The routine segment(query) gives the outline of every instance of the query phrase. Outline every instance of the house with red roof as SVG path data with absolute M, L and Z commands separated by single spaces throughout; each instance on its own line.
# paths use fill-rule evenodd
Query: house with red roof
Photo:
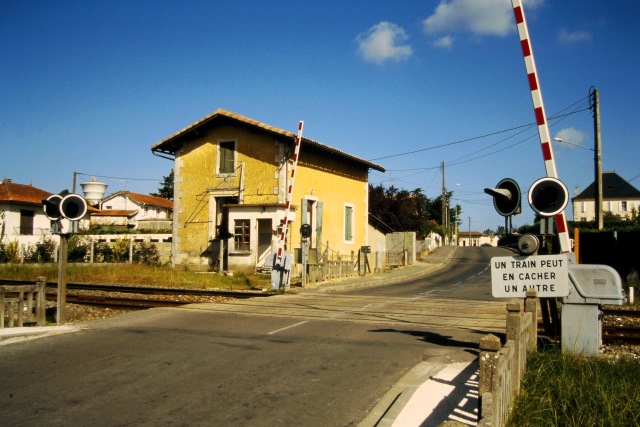
M 158 197 L 136 193 L 129 191 L 119 191 L 106 197 L 102 201 L 100 211 L 92 214 L 91 219 L 91 225 L 107 225 L 121 227 L 133 228 L 141 230 L 168 230 L 172 229 L 173 201 Z
M 52 195 L 50 192 L 37 188 L 30 184 L 28 185 L 15 183 L 5 177 L 0 184 L 0 238 L 5 242 L 15 240 L 20 236 L 35 236 L 31 240 L 36 241 L 43 235 L 50 234 L 50 220 L 45 216 L 42 201 Z

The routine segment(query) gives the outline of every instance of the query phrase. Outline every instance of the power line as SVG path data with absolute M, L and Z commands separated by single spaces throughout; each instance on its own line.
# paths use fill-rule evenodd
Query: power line
M 536 126 L 536 123 L 518 126 L 513 128 L 463 140 L 437 146 L 400 154 L 385 157 L 397 157 L 418 152 L 466 142 L 523 128 L 523 130 L 481 149 L 466 155 L 456 160 L 449 162 L 449 166 L 453 166 L 463 164 L 490 156 L 514 147 L 537 136 L 537 132 L 515 143 L 492 152 L 466 160 L 465 159 L 502 143 L 519 135 Z M 556 125 L 567 117 L 574 114 L 588 110 L 590 108 L 584 108 L 567 113 L 554 115 L 548 120 L 559 120 L 551 126 Z M 408 169 L 388 170 L 389 171 L 426 171 L 440 168 L 440 166 L 431 166 L 429 167 Z M 573 106 L 583 101 L 582 99 L 571 106 Z M 566 111 L 570 106 L 561 111 Z M 407 176 L 413 176 L 415 173 Z
M 640 177 L 640 171 L 639 173 L 634 176 L 634 177 L 627 181 L 629 182 L 629 183 L 636 179 Z
M 443 144 L 431 147 L 415 150 L 408 152 L 392 155 L 377 158 L 369 159 L 372 161 L 402 156 L 435 149 L 455 145 L 462 143 L 484 138 L 518 129 L 524 127 L 529 127 L 535 124 L 528 124 L 519 126 L 509 129 L 499 131 L 479 136 L 469 138 L 453 142 Z
M 428 151 L 455 145 L 505 133 L 524 128 L 529 128 L 537 125 L 535 123 L 530 123 L 511 128 L 493 132 L 478 136 L 468 138 L 461 140 L 420 149 L 406 152 L 370 159 L 370 161 L 375 161 L 390 158 L 399 157 L 425 151 Z M 557 114 L 549 118 L 549 120 L 554 120 L 559 119 L 560 122 L 565 118 L 571 115 L 591 109 L 587 107 L 579 110 L 575 110 L 564 114 Z M 586 97 L 563 109 L 560 113 L 569 109 L 579 104 L 590 97 Z
M 122 180 L 141 181 L 152 181 L 159 182 L 162 180 L 161 179 L 154 178 L 156 179 L 148 178 L 141 178 L 119 177 L 105 176 L 101 175 L 89 174 L 80 172 L 76 172 L 77 175 L 86 176 L 108 179 Z

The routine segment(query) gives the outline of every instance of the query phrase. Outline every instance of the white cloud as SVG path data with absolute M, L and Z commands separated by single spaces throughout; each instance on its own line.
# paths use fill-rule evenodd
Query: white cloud
M 582 146 L 586 148 L 585 145 L 588 134 L 582 131 L 576 129 L 571 127 L 558 131 L 555 137 L 560 139 L 564 142 L 559 142 L 555 143 L 555 146 L 560 147 L 572 149 L 577 149 L 576 145 Z
M 453 46 L 454 40 L 453 36 L 448 35 L 440 38 L 433 42 L 433 45 L 437 47 L 449 49 Z
M 564 29 L 562 29 L 559 34 L 558 38 L 560 42 L 565 43 L 573 43 L 586 41 L 590 41 L 592 37 L 590 32 L 582 30 L 574 31 L 571 32 Z
M 366 32 L 359 34 L 356 39 L 358 46 L 358 51 L 365 61 L 380 64 L 388 60 L 399 61 L 405 60 L 411 56 L 413 51 L 409 44 L 403 43 L 409 38 L 403 28 L 393 23 L 383 21 L 373 26 Z
M 476 35 L 485 36 L 504 36 L 516 29 L 513 13 L 513 8 L 509 0 L 442 0 L 436 8 L 433 14 L 423 21 L 423 28 L 426 33 L 433 34 L 447 32 L 470 32 Z M 530 0 L 525 2 L 525 10 L 534 8 L 542 4 L 544 0 Z

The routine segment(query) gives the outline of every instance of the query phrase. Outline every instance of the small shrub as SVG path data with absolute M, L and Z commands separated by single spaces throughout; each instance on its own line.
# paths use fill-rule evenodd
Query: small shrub
M 74 235 L 70 237 L 68 244 L 68 262 L 84 262 L 88 260 L 90 253 L 91 242 L 86 238 L 82 236 L 78 235 Z
M 133 258 L 133 262 L 138 263 L 152 265 L 160 265 L 160 257 L 159 252 L 155 244 L 151 243 L 139 242 L 134 248 Z
M 40 241 L 28 247 L 25 252 L 25 260 L 29 262 L 46 263 L 55 261 L 56 245 L 51 238 L 47 236 L 43 236 Z
M 0 263 L 8 263 L 9 261 L 7 254 L 6 248 L 6 244 L 0 242 Z
M 94 251 L 95 257 L 95 261 L 105 263 L 111 262 L 115 262 L 114 259 L 113 251 L 111 247 L 108 243 L 104 242 L 99 242 L 95 247 Z
M 12 241 L 3 245 L 3 258 L 7 260 L 2 262 L 17 262 L 19 253 L 19 245 L 17 241 Z
M 130 239 L 117 238 L 115 242 L 113 243 L 112 248 L 114 258 L 116 262 L 122 262 L 126 260 L 129 252 L 130 244 Z

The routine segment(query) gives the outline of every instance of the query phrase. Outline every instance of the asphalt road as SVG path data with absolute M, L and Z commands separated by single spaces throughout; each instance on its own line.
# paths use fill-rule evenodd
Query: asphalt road
M 458 247 L 449 264 L 438 270 L 423 277 L 397 284 L 364 288 L 348 291 L 348 293 L 363 295 L 415 296 L 415 295 L 475 300 L 498 301 L 492 296 L 491 285 L 490 258 L 496 256 L 506 256 L 513 255 L 513 252 L 503 248 L 487 247 Z
M 477 343 L 487 329 L 500 325 L 499 313 L 491 303 L 477 304 L 476 311 L 458 308 L 459 314 L 451 314 L 455 300 L 430 298 L 425 292 L 439 289 L 450 281 L 443 271 L 408 284 L 397 285 L 397 295 L 317 294 L 288 295 L 224 304 L 200 304 L 178 309 L 156 309 L 132 313 L 91 323 L 81 332 L 0 346 L 0 424 L 16 426 L 39 425 L 65 426 L 88 425 L 100 426 L 127 425 L 341 426 L 358 424 L 400 378 L 421 362 L 444 363 L 472 361 L 477 357 Z M 456 271 L 466 271 L 464 278 L 481 277 L 484 249 L 457 254 Z M 378 286 L 376 292 L 391 292 Z

